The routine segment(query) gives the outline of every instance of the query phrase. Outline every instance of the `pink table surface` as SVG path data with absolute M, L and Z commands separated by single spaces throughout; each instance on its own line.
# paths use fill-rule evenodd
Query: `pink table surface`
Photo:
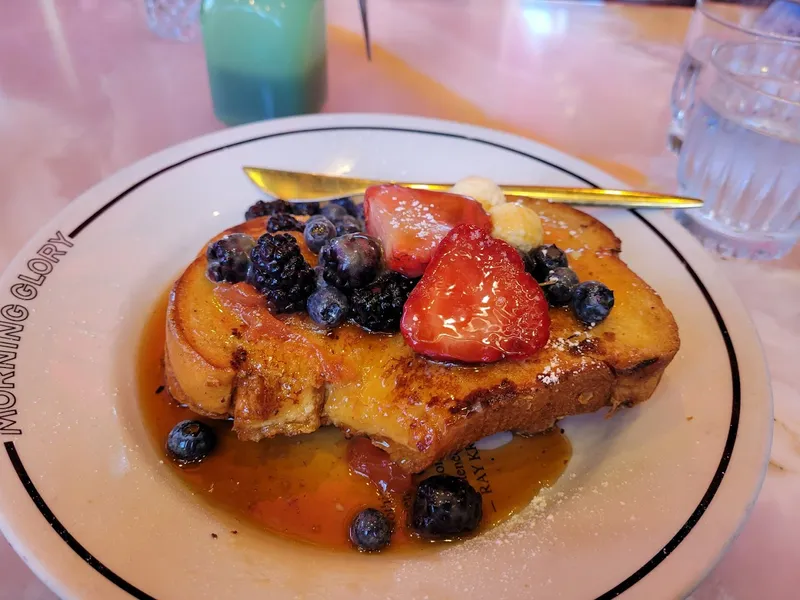
M 375 61 L 365 62 L 355 1 L 329 0 L 330 96 L 326 112 L 395 112 L 460 120 L 519 133 L 580 156 L 637 185 L 674 191 L 675 159 L 664 147 L 670 85 L 681 53 L 681 44 L 691 13 L 688 9 L 510 0 L 370 0 Z M 158 40 L 145 29 L 139 0 L 28 0 L 4 3 L 0 31 L 0 271 L 39 226 L 92 184 L 150 153 L 189 138 L 222 128 L 211 112 L 202 46 Z M 775 439 L 768 477 L 751 519 L 720 564 L 692 596 L 694 600 L 736 600 L 800 598 L 800 368 L 800 249 L 771 265 L 719 261 L 748 307 L 760 333 L 772 377 L 775 402 Z M 0 599 L 50 600 L 54 598 L 0 538 Z

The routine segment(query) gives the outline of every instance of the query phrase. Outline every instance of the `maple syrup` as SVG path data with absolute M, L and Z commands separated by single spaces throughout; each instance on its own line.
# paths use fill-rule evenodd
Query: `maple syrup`
M 422 473 L 408 478 L 381 457 L 382 451 L 365 447 L 363 441 L 349 440 L 335 427 L 324 427 L 312 434 L 263 440 L 257 443 L 240 441 L 233 432 L 229 421 L 206 419 L 177 404 L 165 390 L 163 360 L 167 295 L 155 307 L 145 329 L 137 358 L 140 409 L 153 442 L 181 479 L 201 498 L 250 521 L 254 526 L 291 539 L 331 548 L 351 548 L 348 531 L 353 517 L 362 509 L 372 507 L 382 509 L 395 524 L 391 549 L 421 547 L 423 542 L 406 529 L 406 515 L 413 482 L 434 474 L 444 473 L 466 478 L 483 496 L 483 515 L 480 531 L 495 526 L 527 506 L 542 488 L 555 482 L 563 472 L 571 454 L 570 442 L 558 431 L 530 437 L 515 436 L 508 444 L 493 450 L 479 450 L 471 446 L 437 463 Z M 217 435 L 218 443 L 214 453 L 199 464 L 179 467 L 167 458 L 164 448 L 167 435 L 176 423 L 185 419 L 200 420 L 210 425 Z

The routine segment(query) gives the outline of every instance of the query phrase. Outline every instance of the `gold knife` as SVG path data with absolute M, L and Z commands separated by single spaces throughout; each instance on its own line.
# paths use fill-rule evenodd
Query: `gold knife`
M 363 194 L 366 189 L 374 185 L 393 183 L 411 188 L 446 192 L 453 184 L 439 183 L 401 182 L 332 176 L 320 174 L 277 170 L 245 166 L 243 170 L 255 185 L 270 196 L 292 202 L 316 202 Z M 690 198 L 635 191 L 603 189 L 513 185 L 499 185 L 505 194 L 510 195 L 576 205 L 627 208 L 693 208 L 702 206 L 702 200 Z

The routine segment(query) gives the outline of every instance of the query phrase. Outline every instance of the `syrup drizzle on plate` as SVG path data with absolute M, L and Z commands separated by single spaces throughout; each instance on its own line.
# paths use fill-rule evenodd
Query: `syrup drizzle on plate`
M 163 360 L 167 296 L 154 309 L 145 329 L 137 358 L 140 410 L 152 441 L 167 463 L 172 464 L 164 451 L 165 438 L 176 423 L 185 419 L 201 420 L 212 426 L 218 437 L 217 449 L 203 463 L 182 467 L 173 464 L 173 471 L 199 498 L 248 522 L 255 527 L 289 539 L 335 549 L 351 549 L 348 532 L 351 519 L 362 509 L 371 507 L 383 510 L 395 524 L 390 552 L 398 549 L 419 550 L 430 545 L 408 532 L 406 516 L 414 482 L 431 475 L 445 473 L 465 478 L 482 494 L 484 515 L 479 532 L 503 522 L 529 504 L 541 489 L 555 482 L 563 472 L 571 454 L 570 442 L 558 431 L 530 437 L 515 436 L 507 445 L 491 450 L 480 450 L 471 446 L 437 463 L 421 474 L 406 478 L 384 460 L 383 452 L 359 440 L 348 441 L 337 428 L 325 427 L 312 434 L 293 437 L 279 437 L 254 443 L 238 441 L 229 421 L 205 419 L 176 404 L 164 386 Z

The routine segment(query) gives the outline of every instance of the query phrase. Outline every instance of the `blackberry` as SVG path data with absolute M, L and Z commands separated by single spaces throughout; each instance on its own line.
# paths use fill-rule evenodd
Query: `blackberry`
M 278 213 L 269 218 L 266 228 L 267 232 L 274 233 L 281 231 L 303 231 L 305 227 L 304 223 L 301 222 L 291 215 L 287 213 Z
M 290 203 L 289 211 L 291 214 L 303 216 L 310 216 L 318 214 L 321 208 L 319 202 L 303 202 L 301 203 Z
M 405 301 L 417 282 L 397 272 L 388 271 L 367 287 L 356 290 L 351 296 L 351 305 L 352 319 L 363 328 L 369 331 L 390 333 L 398 331 Z
M 277 234 L 266 234 L 260 237 L 251 254 L 251 266 L 246 280 L 266 297 L 267 304 L 271 311 L 279 313 L 304 311 L 307 299 L 316 288 L 315 273 L 302 256 L 299 245 L 293 236 L 285 233 Z
M 261 217 L 274 215 L 280 213 L 285 213 L 290 212 L 290 204 L 284 201 L 278 199 L 271 201 L 264 201 L 260 200 L 248 208 L 245 214 L 245 219 L 250 220 Z

